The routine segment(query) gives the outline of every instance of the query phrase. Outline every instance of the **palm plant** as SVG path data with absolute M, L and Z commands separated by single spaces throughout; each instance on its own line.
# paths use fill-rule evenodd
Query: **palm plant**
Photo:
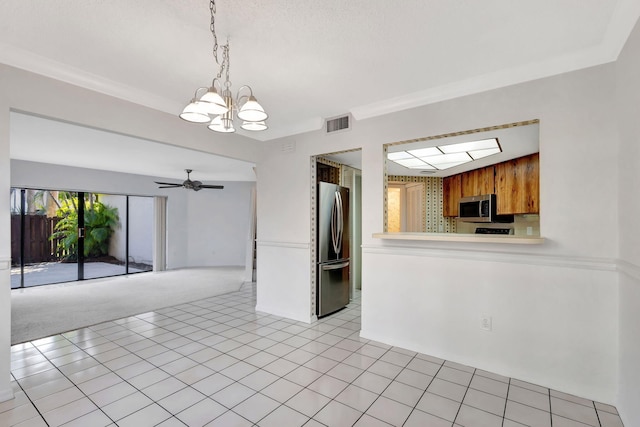
M 97 257 L 108 255 L 109 247 L 109 242 L 115 228 L 119 222 L 119 217 L 117 208 L 106 205 L 98 201 L 96 196 L 87 195 L 88 199 L 83 200 L 84 208 L 84 227 L 85 231 L 84 250 L 84 257 Z M 77 196 L 64 192 L 59 192 L 60 206 L 56 213 L 61 220 L 55 225 L 55 230 L 50 239 L 59 239 L 58 252 L 65 260 L 76 260 L 78 249 L 78 208 L 79 202 Z

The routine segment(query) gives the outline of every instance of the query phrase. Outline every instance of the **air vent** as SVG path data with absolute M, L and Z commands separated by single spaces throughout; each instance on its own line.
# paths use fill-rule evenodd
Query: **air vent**
M 326 120 L 326 132 L 327 134 L 336 132 L 343 131 L 350 129 L 351 116 L 349 113 L 348 115 L 332 118 Z

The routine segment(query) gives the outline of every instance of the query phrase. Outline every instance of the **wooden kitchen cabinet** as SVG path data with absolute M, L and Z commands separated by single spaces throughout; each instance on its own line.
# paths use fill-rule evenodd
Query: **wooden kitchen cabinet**
M 495 190 L 494 181 L 494 165 L 469 171 L 461 174 L 461 197 L 468 197 L 489 194 L 493 194 Z
M 503 162 L 495 165 L 495 188 L 497 203 L 497 214 L 535 214 L 539 213 L 539 153 L 530 155 Z
M 443 217 L 457 217 L 459 214 L 459 200 L 461 196 L 461 174 L 459 174 L 443 178 Z

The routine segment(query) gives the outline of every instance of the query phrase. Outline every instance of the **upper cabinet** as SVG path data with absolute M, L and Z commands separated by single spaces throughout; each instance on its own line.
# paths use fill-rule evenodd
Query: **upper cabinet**
M 539 213 L 539 154 L 537 153 L 531 155 L 518 158 L 495 165 L 495 184 L 498 214 L 526 214 Z
M 486 167 L 443 178 L 443 216 L 448 217 L 458 216 L 459 198 L 495 193 L 497 201 L 497 214 L 501 215 L 516 214 L 539 214 L 539 153 L 529 155 Z
M 459 214 L 458 210 L 459 208 L 459 202 L 461 195 L 461 174 L 459 174 L 443 178 L 443 217 L 457 217 Z
M 461 197 L 467 197 L 488 194 L 493 194 L 495 190 L 494 185 L 494 166 L 492 165 L 487 167 L 473 170 L 461 174 L 461 183 L 462 187 Z

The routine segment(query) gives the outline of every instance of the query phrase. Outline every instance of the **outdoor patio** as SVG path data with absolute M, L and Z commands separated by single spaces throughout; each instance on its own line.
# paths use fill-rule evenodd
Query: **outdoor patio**
M 45 262 L 25 266 L 24 273 L 24 287 L 29 287 L 41 285 L 75 281 L 77 280 L 77 263 Z M 102 262 L 85 262 L 84 267 L 84 278 L 89 279 L 121 275 L 125 274 L 125 266 L 121 265 Z M 11 269 L 11 289 L 20 288 L 20 267 L 15 267 Z M 133 273 L 145 271 L 151 271 L 151 265 L 147 270 L 136 268 L 129 266 L 129 273 Z

